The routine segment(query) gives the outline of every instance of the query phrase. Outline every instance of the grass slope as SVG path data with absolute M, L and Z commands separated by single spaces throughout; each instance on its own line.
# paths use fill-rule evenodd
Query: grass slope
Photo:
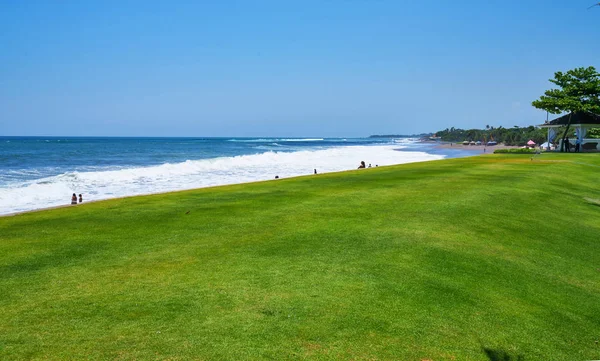
M 134 360 L 240 360 L 247 359 L 386 360 L 600 360 L 600 227 L 599 186 L 600 158 L 596 154 L 564 155 L 543 154 L 532 161 L 525 155 L 497 155 L 430 162 L 116 200 L 0 218 L 0 360 Z

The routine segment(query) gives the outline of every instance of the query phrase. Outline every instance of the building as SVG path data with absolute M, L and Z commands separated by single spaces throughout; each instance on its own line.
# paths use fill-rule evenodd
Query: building
M 557 134 L 557 129 L 561 127 L 565 126 L 569 123 L 569 119 L 571 116 L 571 123 L 569 133 L 568 135 L 572 134 L 571 129 L 575 130 L 576 139 L 571 137 L 570 138 L 571 149 L 575 146 L 577 139 L 580 141 L 581 146 L 581 150 L 600 150 L 600 139 L 586 139 L 585 136 L 589 128 L 600 128 L 600 115 L 588 112 L 575 112 L 560 117 L 539 126 L 539 128 L 548 128 L 548 143 L 554 142 L 557 136 L 561 137 L 557 142 L 559 145 L 559 149 L 561 148 L 562 134 Z

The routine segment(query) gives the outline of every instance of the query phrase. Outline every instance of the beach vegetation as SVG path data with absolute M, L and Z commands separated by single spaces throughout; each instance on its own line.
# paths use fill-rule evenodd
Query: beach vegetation
M 498 149 L 494 150 L 494 154 L 532 154 L 538 152 L 537 150 L 528 148 L 510 148 L 506 149 Z
M 586 138 L 592 138 L 596 139 L 600 138 L 600 128 L 590 128 L 587 133 L 586 136 Z
M 549 153 L 538 156 L 501 154 L 409 164 L 338 173 L 103 201 L 0 218 L 0 360 L 479 360 L 590 360 L 600 358 L 600 255 L 597 238 L 600 231 L 597 176 L 600 163 L 598 155 Z

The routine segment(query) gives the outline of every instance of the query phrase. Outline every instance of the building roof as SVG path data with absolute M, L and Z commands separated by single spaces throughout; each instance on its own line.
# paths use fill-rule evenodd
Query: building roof
M 540 125 L 540 127 L 555 127 L 560 126 L 567 125 L 569 121 L 569 116 L 572 114 L 571 125 L 592 125 L 600 127 L 600 115 L 588 112 L 575 112 L 562 116 L 544 124 Z

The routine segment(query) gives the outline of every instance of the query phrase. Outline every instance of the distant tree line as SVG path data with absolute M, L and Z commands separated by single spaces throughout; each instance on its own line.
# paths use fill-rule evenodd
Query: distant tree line
M 479 141 L 485 143 L 491 140 L 508 145 L 513 145 L 520 146 L 525 145 L 530 139 L 539 144 L 545 142 L 547 137 L 547 131 L 533 126 L 523 127 L 514 126 L 513 128 L 505 128 L 501 126 L 496 128 L 492 126 L 486 125 L 486 129 L 471 129 L 449 128 L 435 133 L 441 140 L 450 142 Z
M 533 126 L 523 127 L 514 126 L 513 128 L 505 128 L 501 126 L 496 128 L 492 126 L 486 125 L 486 129 L 463 129 L 451 127 L 435 133 L 441 140 L 449 142 L 478 141 L 484 143 L 491 140 L 508 145 L 517 146 L 524 146 L 529 140 L 533 140 L 537 144 L 541 144 L 547 141 L 547 129 L 537 128 Z M 586 138 L 600 138 L 600 128 L 591 128 L 586 135 Z M 564 132 L 566 127 L 556 128 L 557 134 Z

